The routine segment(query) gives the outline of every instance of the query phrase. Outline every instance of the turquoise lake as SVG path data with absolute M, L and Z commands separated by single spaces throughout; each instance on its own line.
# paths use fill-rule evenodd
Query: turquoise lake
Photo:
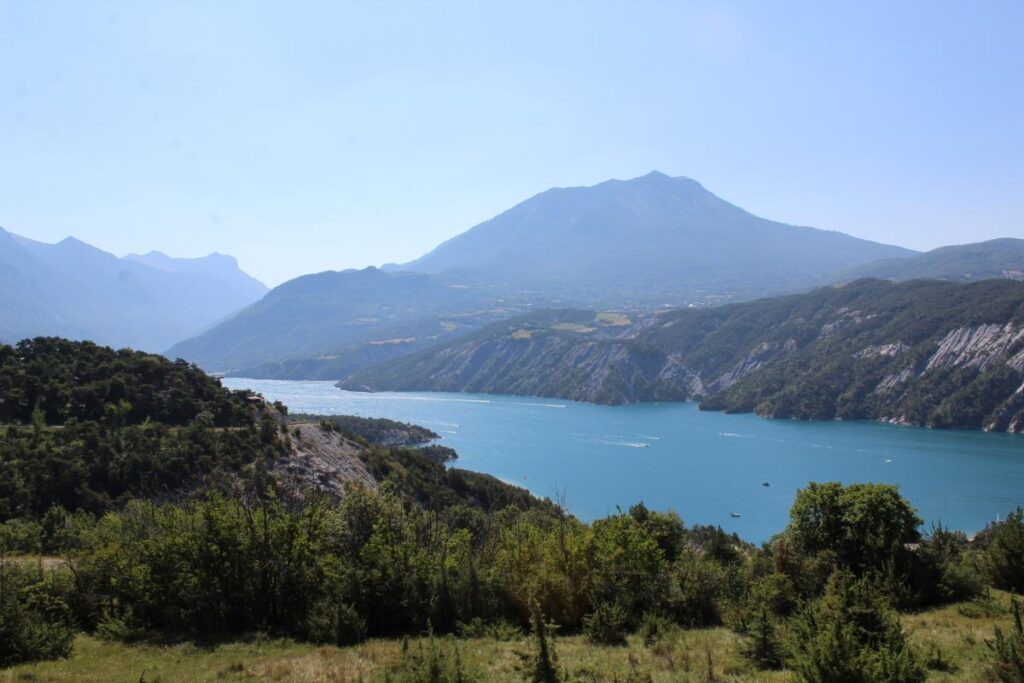
M 280 400 L 293 412 L 384 417 L 423 425 L 442 435 L 442 443 L 458 451 L 457 467 L 485 472 L 552 499 L 562 494 L 571 512 L 587 520 L 603 516 L 641 500 L 651 508 L 677 510 L 685 522 L 718 525 L 750 541 L 761 542 L 784 528 L 795 492 L 810 481 L 876 482 L 897 484 L 925 520 L 972 533 L 1024 502 L 1024 435 L 942 431 L 865 422 L 796 422 L 699 411 L 695 404 L 672 403 L 602 406 L 559 400 L 472 394 L 342 392 L 330 382 L 258 380 L 229 378 L 222 381 L 229 388 L 251 388 L 271 400 Z

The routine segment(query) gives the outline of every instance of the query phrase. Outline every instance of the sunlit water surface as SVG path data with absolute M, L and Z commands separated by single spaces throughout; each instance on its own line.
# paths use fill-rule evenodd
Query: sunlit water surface
M 338 390 L 331 382 L 262 380 L 229 378 L 222 381 L 230 388 L 249 388 L 286 405 L 293 412 L 384 417 L 423 425 L 442 435 L 442 442 L 459 452 L 458 467 L 491 474 L 545 497 L 563 496 L 572 512 L 590 520 L 643 500 L 650 508 L 675 508 L 687 523 L 717 524 L 752 541 L 763 541 L 784 527 L 796 490 L 811 481 L 880 482 L 897 484 L 927 522 L 972 532 L 1024 502 L 1024 436 L 920 429 L 867 422 L 797 422 L 699 411 L 693 403 L 663 403 L 610 407 L 559 400 L 490 395 L 430 393 L 357 393 Z

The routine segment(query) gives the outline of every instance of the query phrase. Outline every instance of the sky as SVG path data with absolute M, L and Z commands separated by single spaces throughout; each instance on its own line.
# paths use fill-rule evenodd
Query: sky
M 71 235 L 119 255 L 156 249 L 177 257 L 218 252 L 235 255 L 244 269 L 272 286 L 301 274 L 411 260 L 445 240 L 549 187 L 586 185 L 658 171 L 695 178 L 715 194 L 760 216 L 920 249 L 1003 236 L 1024 237 L 1024 49 L 1020 43 L 1024 2 L 601 2 L 263 2 L 201 1 L 59 2 L 4 0 L 0 2 L 0 227 L 38 240 L 55 241 Z

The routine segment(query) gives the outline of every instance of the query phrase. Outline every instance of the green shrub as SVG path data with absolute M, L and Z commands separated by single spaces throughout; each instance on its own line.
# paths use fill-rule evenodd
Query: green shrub
M 520 660 L 519 669 L 529 683 L 561 683 L 565 678 L 558 667 L 558 657 L 553 645 L 549 642 L 548 635 L 551 625 L 546 624 L 539 610 L 535 609 L 533 613 L 534 651 L 525 653 L 518 653 Z
M 39 554 L 42 549 L 42 529 L 37 522 L 21 518 L 14 518 L 0 524 L 0 554 L 6 553 L 21 554 Z
M 663 639 L 670 632 L 677 626 L 670 619 L 660 614 L 652 612 L 646 612 L 642 618 L 639 629 L 639 634 L 645 646 L 652 647 Z
M 1000 628 L 996 627 L 993 640 L 985 641 L 995 660 L 990 667 L 990 672 L 995 680 L 1005 683 L 1021 683 L 1024 679 L 1024 630 L 1019 603 L 1013 598 L 1012 603 L 1013 625 L 1010 633 L 1004 634 Z
M 592 612 L 584 617 L 584 632 L 588 641 L 593 644 L 604 645 L 626 645 L 627 616 L 624 610 L 614 603 L 601 603 Z
M 23 567 L 0 561 L 0 667 L 31 661 L 62 658 L 70 654 L 75 633 L 72 622 L 70 609 L 52 580 L 44 576 L 38 568 Z
M 720 565 L 712 561 L 690 557 L 684 557 L 671 568 L 666 594 L 662 596 L 663 604 L 676 622 L 685 626 L 698 627 L 719 625 L 722 621 L 719 599 L 726 581 L 726 572 Z
M 753 606 L 753 613 L 756 619 L 764 608 L 771 614 L 784 617 L 792 613 L 798 602 L 799 596 L 792 580 L 786 574 L 775 572 L 756 579 L 750 587 L 749 603 Z
M 837 572 L 833 577 L 824 596 L 808 605 L 789 621 L 790 632 L 787 664 L 804 683 L 917 683 L 925 680 L 926 672 L 916 652 L 911 646 L 896 617 L 866 579 L 856 579 L 846 572 Z
M 997 587 L 1017 593 L 1024 593 L 1024 508 L 1017 508 L 1017 510 L 1009 515 L 1005 521 L 991 528 L 991 535 L 986 552 L 986 559 L 992 581 Z
M 903 604 L 908 607 L 919 607 L 965 601 L 975 598 L 984 591 L 986 584 L 983 572 L 978 569 L 976 558 L 968 553 L 968 542 L 965 533 L 945 529 L 940 526 L 934 529 L 911 556 L 909 581 L 902 581 L 896 576 L 896 582 L 905 584 L 906 599 Z
M 777 628 L 769 615 L 767 608 L 762 607 L 749 639 L 740 652 L 760 669 L 781 669 L 783 665 L 783 646 L 778 635 Z
M 504 642 L 517 640 L 523 636 L 523 631 L 519 626 L 503 620 L 495 621 L 488 621 L 481 617 L 475 617 L 467 623 L 458 622 L 457 629 L 459 636 L 463 638 L 489 638 Z
M 148 634 L 135 618 L 132 610 L 128 607 L 123 614 L 109 615 L 103 618 L 96 624 L 95 635 L 101 639 L 110 642 L 132 643 L 145 639 Z
M 318 643 L 328 643 L 336 645 L 347 645 L 359 643 L 365 638 L 367 629 L 365 621 L 350 604 L 338 600 L 324 599 L 314 603 L 307 614 L 306 623 L 306 635 L 309 640 Z
M 387 680 L 399 683 L 472 683 L 479 679 L 465 671 L 454 639 L 449 639 L 444 647 L 439 644 L 431 629 L 426 639 L 421 639 L 415 647 L 411 647 L 407 640 L 403 642 L 401 658 L 396 668 L 389 672 Z

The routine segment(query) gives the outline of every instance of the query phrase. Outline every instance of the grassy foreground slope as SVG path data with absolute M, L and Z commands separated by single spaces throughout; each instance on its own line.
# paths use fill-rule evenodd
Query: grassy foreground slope
M 251 639 L 203 647 L 190 643 L 171 645 L 124 645 L 82 635 L 77 638 L 72 656 L 66 660 L 25 665 L 0 671 L 0 681 L 78 682 L 199 681 L 265 680 L 300 683 L 324 681 L 382 681 L 400 678 L 404 660 L 432 646 L 427 637 L 404 640 L 372 640 L 350 647 L 321 646 L 285 640 Z M 630 681 L 629 675 L 649 675 L 655 683 L 725 681 L 738 683 L 795 680 L 790 671 L 759 671 L 740 655 L 741 638 L 726 628 L 675 629 L 659 642 L 648 647 L 639 636 L 631 636 L 626 646 L 594 646 L 582 636 L 557 637 L 553 641 L 560 662 L 573 681 Z M 1007 630 L 1011 625 L 1008 594 L 996 591 L 991 606 L 980 607 L 973 601 L 907 615 L 902 621 L 913 642 L 927 652 L 941 650 L 946 665 L 929 671 L 928 682 L 990 682 L 990 652 L 985 644 L 997 626 Z M 528 651 L 532 643 L 525 637 L 509 640 L 490 638 L 436 638 L 433 645 L 443 656 L 453 656 L 456 649 L 467 675 L 483 681 L 517 683 L 523 680 L 518 653 Z

